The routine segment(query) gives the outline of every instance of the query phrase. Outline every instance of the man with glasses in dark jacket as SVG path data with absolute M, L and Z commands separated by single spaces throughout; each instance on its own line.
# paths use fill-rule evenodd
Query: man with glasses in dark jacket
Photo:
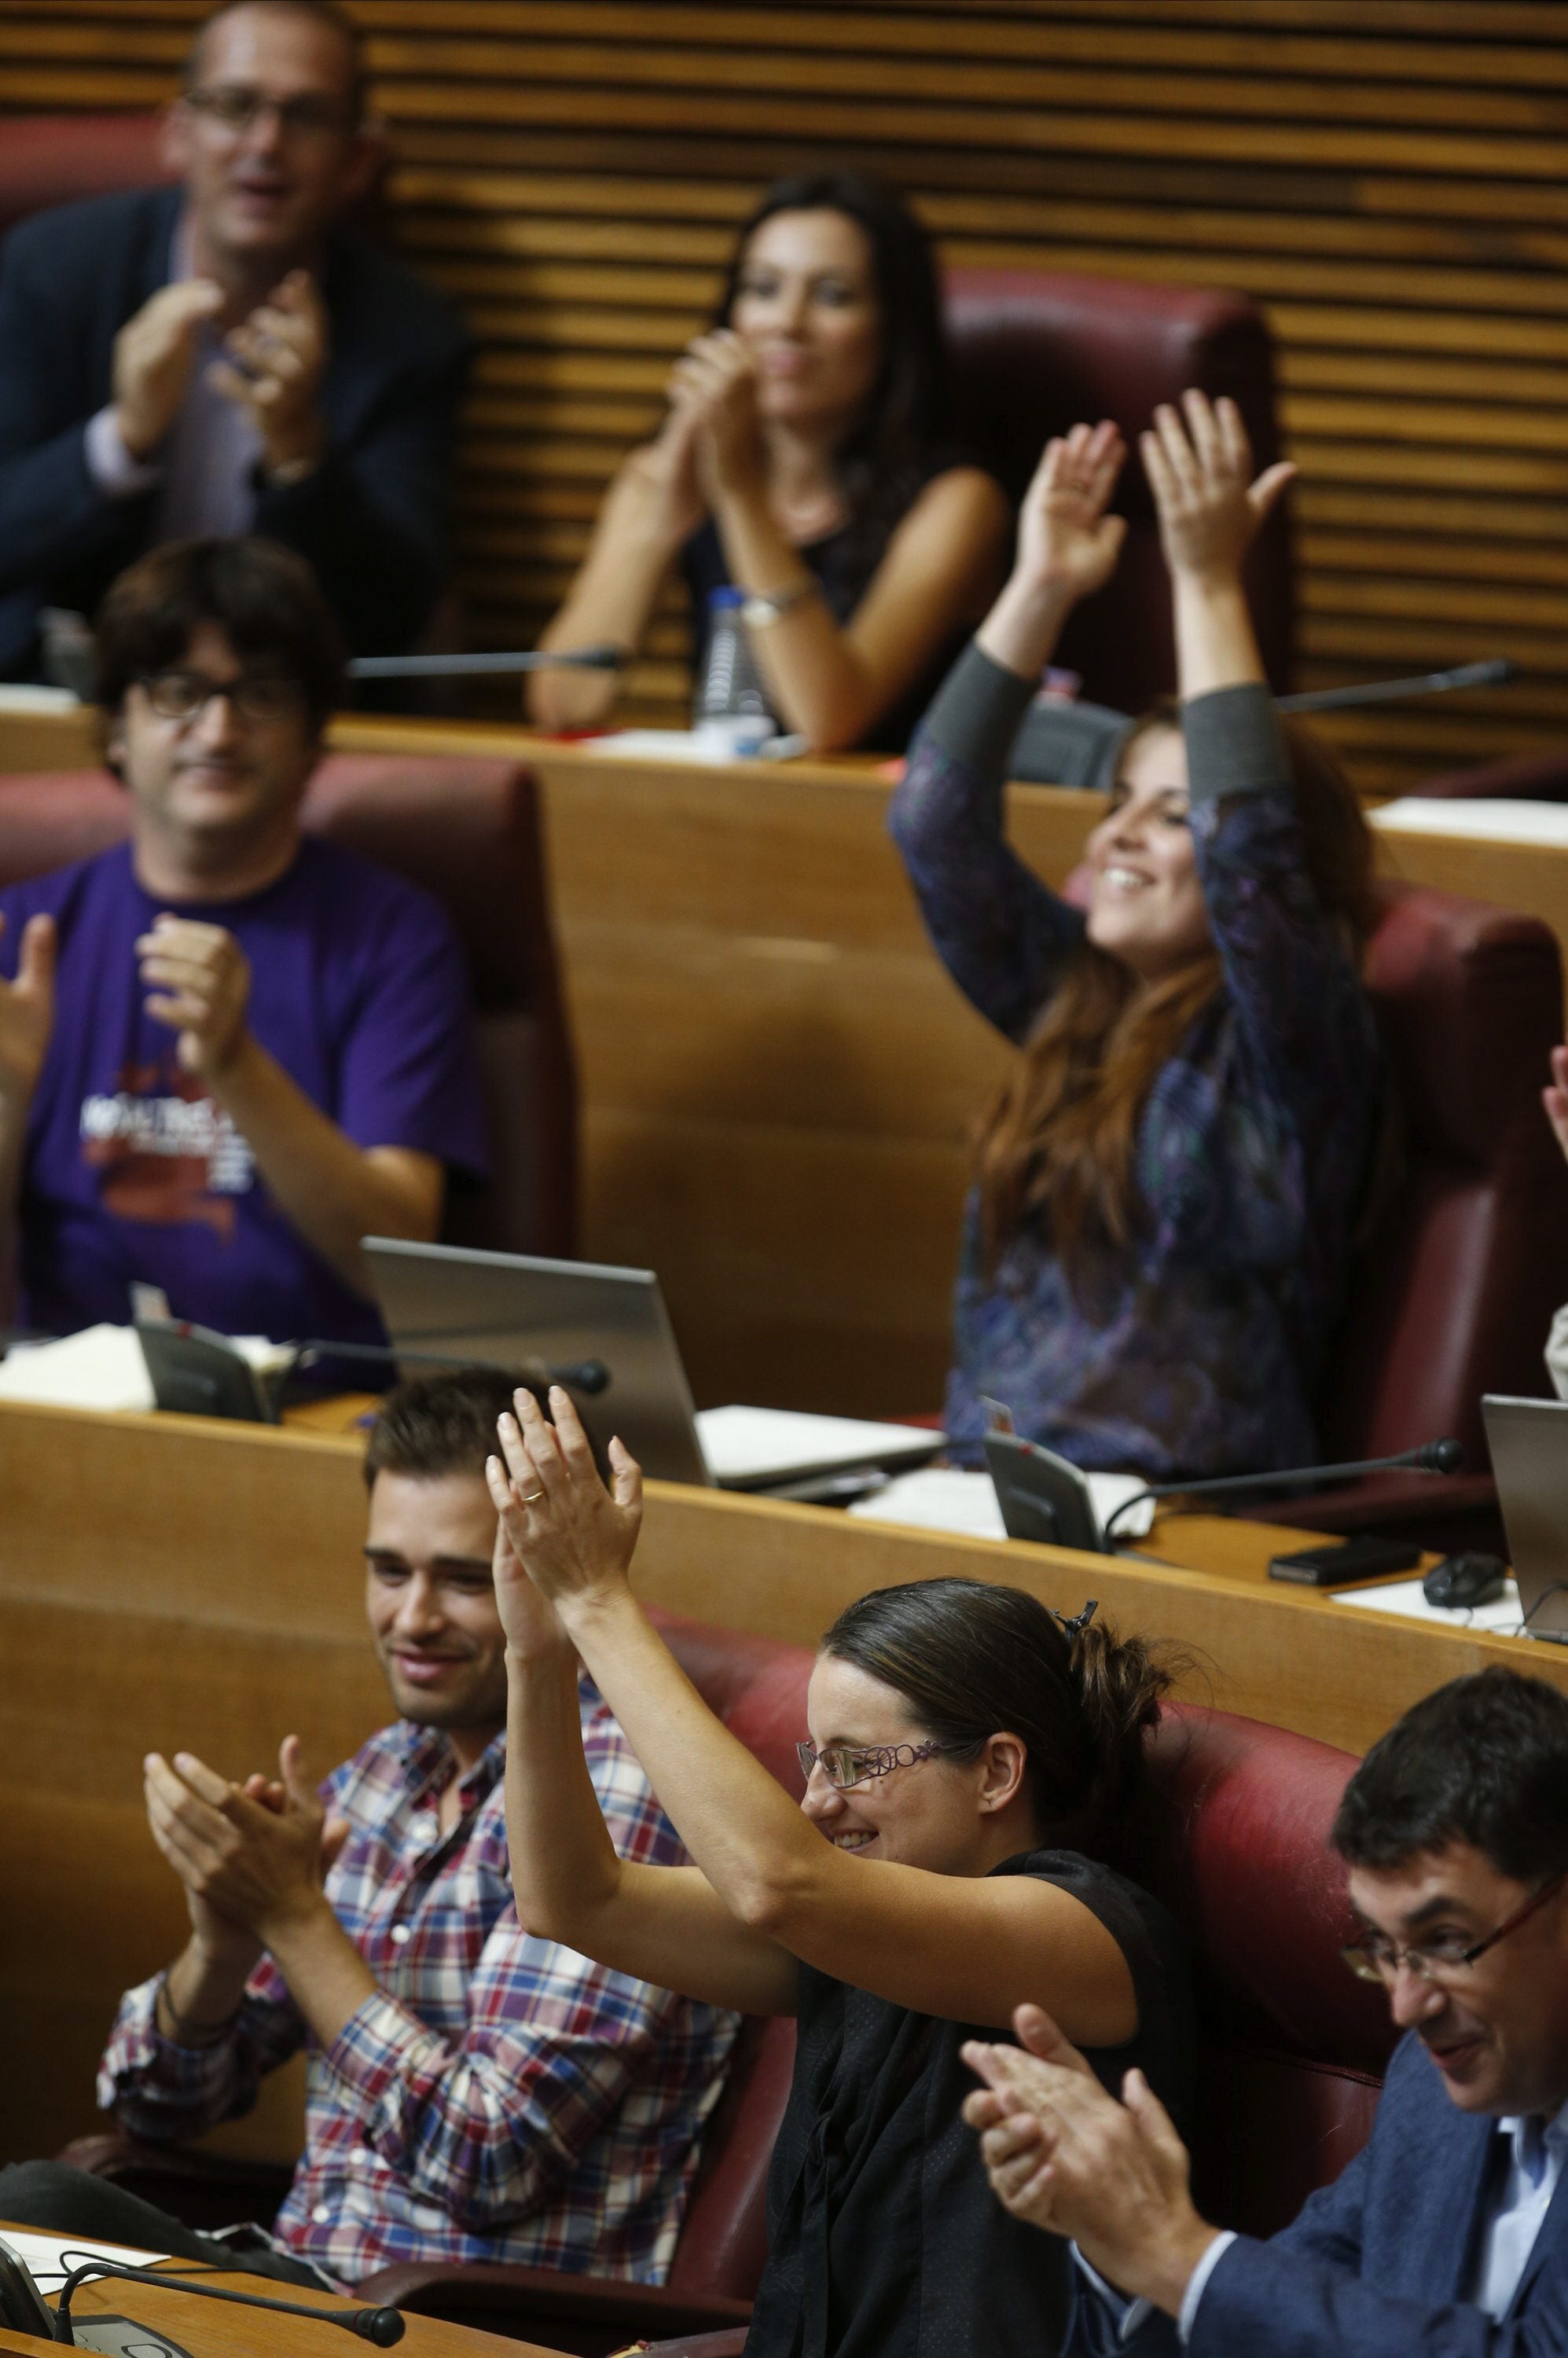
M 341 226 L 341 217 L 373 181 L 381 149 L 365 124 L 359 34 L 332 0 L 233 0 L 200 27 L 164 132 L 164 153 L 180 185 L 89 200 L 38 215 L 11 231 L 0 265 L 0 677 L 27 676 L 38 665 L 40 606 L 92 613 L 112 579 L 140 553 L 169 539 L 260 533 L 296 548 L 310 561 L 352 652 L 395 651 L 417 635 L 444 576 L 447 475 L 470 347 L 448 307 L 378 244 Z
M 1187 2156 L 1165 2113 L 1136 2072 L 1117 2104 L 1038 2008 L 1021 2007 L 1015 2028 L 1028 2051 L 977 2041 L 968 2057 L 988 2085 L 967 2102 L 997 2194 L 1014 2214 L 1074 2239 L 1086 2267 L 1081 2345 L 1148 2358 L 1184 2347 L 1199 2358 L 1559 2358 L 1568 2348 L 1568 1696 L 1544 1682 L 1496 1667 L 1447 1685 L 1414 1706 L 1372 1750 L 1349 1782 L 1333 1831 L 1359 1929 L 1346 1961 L 1361 1977 L 1382 1984 L 1400 2030 L 1369 2144 L 1334 2184 L 1314 2194 L 1292 2226 L 1267 2242 L 1223 2232 L 1199 2216 L 1189 2193 Z

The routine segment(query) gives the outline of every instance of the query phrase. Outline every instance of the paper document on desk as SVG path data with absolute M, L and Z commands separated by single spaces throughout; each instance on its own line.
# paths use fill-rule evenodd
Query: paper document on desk
M 848 1510 L 851 1515 L 921 1529 L 946 1531 L 970 1537 L 1002 1540 L 1007 1536 L 989 1473 L 935 1466 L 899 1476 L 870 1497 L 854 1502 Z M 1141 1476 L 1093 1471 L 1086 1476 L 1101 1528 L 1122 1502 L 1145 1487 Z M 1156 1503 L 1148 1499 L 1119 1521 L 1118 1537 L 1137 1538 L 1148 1533 Z
M 169 2255 L 73 2236 L 51 2234 L 5 2226 L 4 2240 L 23 2262 L 40 2291 L 52 2296 L 70 2270 L 91 2259 L 103 2259 L 133 2266 L 146 2266 L 169 2258 Z
M 1446 1608 L 1433 1606 L 1425 1600 L 1421 1578 L 1333 1592 L 1329 1600 L 1436 1624 L 1511 1635 L 1519 1633 L 1521 1610 L 1517 1585 L 1510 1576 L 1506 1583 L 1503 1595 L 1491 1603 L 1472 1607 Z
M 0 1399 L 111 1412 L 151 1413 L 157 1404 L 140 1339 L 134 1328 L 104 1322 L 48 1343 L 15 1343 L 0 1366 Z M 234 1350 L 260 1374 L 272 1374 L 289 1363 L 293 1348 L 259 1336 L 229 1338 Z
M 911 1425 L 742 1405 L 730 1405 L 697 1412 L 696 1422 L 706 1460 L 716 1482 L 732 1487 L 751 1487 L 854 1466 L 885 1465 L 931 1456 L 943 1444 L 941 1433 Z

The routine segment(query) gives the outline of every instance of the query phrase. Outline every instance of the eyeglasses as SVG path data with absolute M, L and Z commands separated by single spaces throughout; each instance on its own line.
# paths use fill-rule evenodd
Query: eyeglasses
M 242 84 L 221 84 L 209 89 L 189 90 L 183 93 L 183 103 L 220 132 L 240 138 L 249 133 L 265 114 L 273 114 L 284 136 L 305 140 L 322 139 L 346 133 L 351 121 L 344 110 L 327 98 L 306 93 L 273 101 L 254 87 Z
M 140 677 L 139 683 L 153 711 L 162 719 L 188 723 L 197 718 L 215 697 L 225 698 L 234 718 L 248 723 L 269 723 L 298 713 L 304 707 L 304 693 L 297 682 L 285 676 L 264 673 L 242 674 L 230 681 L 217 681 L 195 671 L 174 669 Z
M 1459 1935 L 1401 1949 L 1377 1933 L 1343 1948 L 1340 1954 L 1350 1970 L 1361 1980 L 1390 1985 L 1403 1965 L 1422 1981 L 1436 1985 L 1464 1974 L 1487 1952 L 1535 1914 L 1568 1880 L 1568 1871 L 1550 1878 L 1512 1916 L 1479 1942 L 1466 1945 Z
M 795 1747 L 803 1774 L 808 1781 L 816 1767 L 820 1766 L 828 1783 L 838 1790 L 849 1790 L 862 1782 L 885 1776 L 900 1766 L 913 1765 L 927 1758 L 952 1752 L 956 1747 L 927 1739 L 917 1745 L 907 1744 L 865 1747 L 830 1747 L 819 1750 L 808 1742 L 799 1742 Z

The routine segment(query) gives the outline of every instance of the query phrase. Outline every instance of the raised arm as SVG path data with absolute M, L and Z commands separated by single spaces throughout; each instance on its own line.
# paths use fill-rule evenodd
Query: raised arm
M 1301 1134 L 1326 1111 L 1335 1135 L 1343 1134 L 1343 1112 L 1368 1087 L 1371 1036 L 1347 935 L 1320 903 L 1309 873 L 1290 754 L 1266 684 L 1241 583 L 1247 548 L 1294 472 L 1286 463 L 1253 480 L 1245 429 L 1234 404 L 1190 392 L 1184 398 L 1185 423 L 1167 407 L 1140 446 L 1159 509 L 1162 540 L 1173 583 L 1195 852 L 1210 920 L 1243 1045 L 1275 1101 L 1288 1108 Z
M 1033 1877 L 947 1874 L 849 1855 L 830 1843 L 708 1708 L 632 1596 L 627 1573 L 636 1536 L 641 1476 L 622 1446 L 611 1444 L 616 1496 L 606 1494 L 568 1393 L 553 1389 L 551 1427 L 529 1394 L 517 1394 L 517 1418 L 501 1421 L 504 1466 L 491 1460 L 491 1490 L 522 1574 L 554 1604 L 563 1627 L 629 1737 L 660 1800 L 724 1909 L 752 1935 L 825 1973 L 924 2014 L 1001 2026 L 1022 1996 L 1044 1996 L 1091 2046 L 1115 2046 L 1133 2037 L 1139 2024 L 1130 1971 L 1117 1943 L 1091 1909 L 1065 1891 Z M 496 1583 L 511 1641 L 519 1574 L 508 1574 Z M 578 1806 L 576 1843 L 585 1848 L 586 1816 Z M 548 1829 L 539 1825 L 528 1838 L 541 1847 Z M 565 1733 L 557 1706 L 557 1749 Z
M 1107 511 L 1125 451 L 1115 426 L 1104 421 L 1049 442 L 1022 503 L 1013 572 L 975 638 L 950 674 L 918 733 L 888 817 L 935 947 L 955 981 L 987 1020 L 1015 1042 L 1026 1036 L 1064 962 L 1082 940 L 1083 922 L 1010 849 L 1005 835 L 1004 786 L 1010 752 L 1063 625 L 1076 603 L 1105 584 L 1114 568 L 1126 527 Z
M 507 1834 L 516 1914 L 532 1935 L 556 1941 L 621 1972 L 745 2014 L 793 2014 L 796 2005 L 796 1962 L 774 1942 L 739 1920 L 698 1868 L 638 1864 L 619 1855 L 603 1819 L 583 1750 L 575 1646 L 553 1606 L 521 1570 L 511 1533 L 522 1520 L 503 1469 L 492 1459 L 489 1477 L 501 1516 L 494 1563 L 495 1593 L 506 1632 L 509 1700 L 506 1779 Z M 629 1562 L 641 1518 L 641 1481 L 628 1461 L 617 1467 L 613 1498 L 600 1485 L 592 1507 L 594 1544 Z

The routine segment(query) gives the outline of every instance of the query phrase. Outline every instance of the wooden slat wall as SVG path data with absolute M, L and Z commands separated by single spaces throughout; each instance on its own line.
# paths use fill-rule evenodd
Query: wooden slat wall
M 827 155 L 850 155 L 911 189 L 950 260 L 1065 267 L 1240 288 L 1265 304 L 1281 345 L 1287 445 L 1303 471 L 1298 506 L 1303 604 L 1303 686 L 1509 653 L 1528 674 L 1513 689 L 1337 723 L 1368 789 L 1568 734 L 1568 690 L 1560 662 L 1568 607 L 1568 5 L 1432 0 L 989 0 L 989 5 L 796 0 L 790 6 L 649 5 L 647 0 L 348 0 L 369 34 L 379 103 L 396 132 L 400 241 L 467 309 L 484 342 L 461 474 L 463 576 L 477 637 L 496 644 L 529 639 L 560 592 L 616 456 L 654 424 L 670 357 L 705 318 L 732 227 L 763 178 Z M 202 0 L 7 0 L 0 12 L 0 109 L 131 106 L 160 101 Z M 636 683 L 648 715 L 673 718 L 684 693 L 682 620 L 673 601 Z

